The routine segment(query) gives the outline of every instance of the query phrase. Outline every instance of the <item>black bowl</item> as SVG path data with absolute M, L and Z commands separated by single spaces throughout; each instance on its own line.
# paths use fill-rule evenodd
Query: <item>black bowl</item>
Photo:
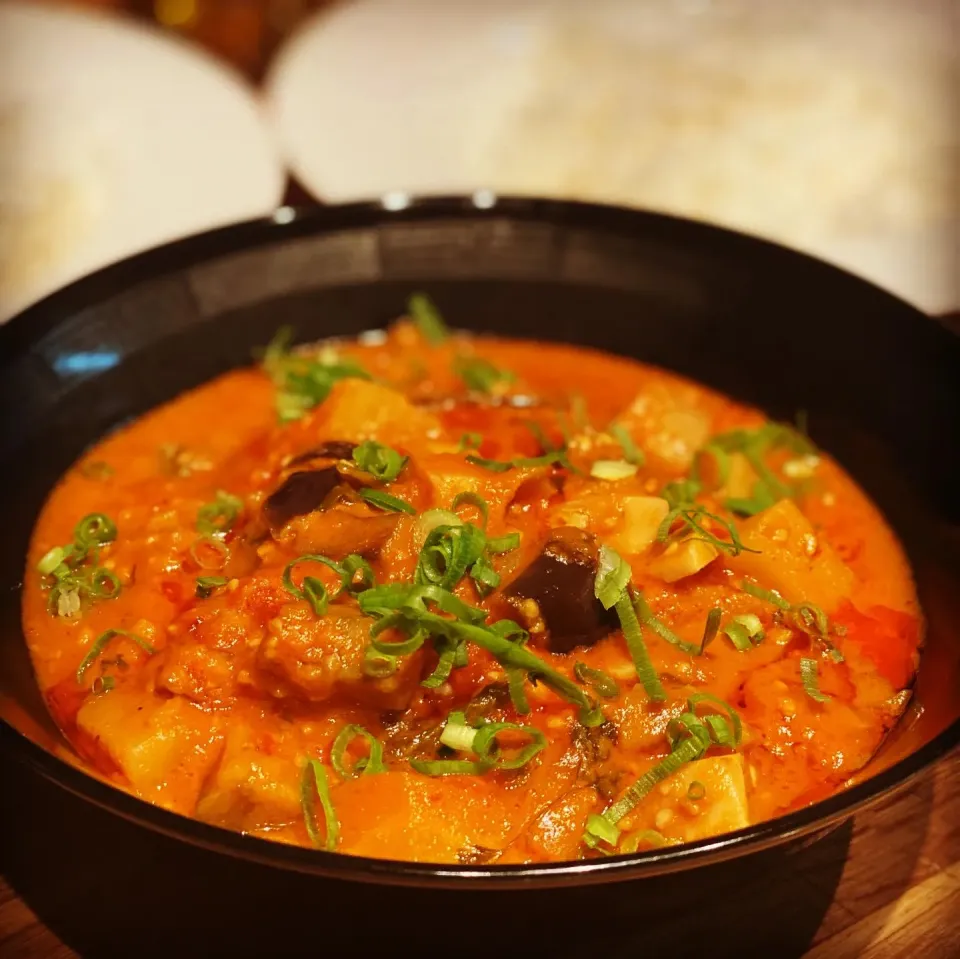
M 51 781 L 121 817 L 216 852 L 290 870 L 340 879 L 418 886 L 486 888 L 575 886 L 690 869 L 820 834 L 910 780 L 960 742 L 960 600 L 956 438 L 960 435 L 960 351 L 956 338 L 934 321 L 885 292 L 816 260 L 749 237 L 670 217 L 584 204 L 515 199 L 479 204 L 468 198 L 422 199 L 397 212 L 369 203 L 328 208 L 230 227 L 170 245 L 110 267 L 48 298 L 0 329 L 0 386 L 5 414 L 0 442 L 0 468 L 8 479 L 5 538 L 0 557 L 3 629 L 0 659 L 0 737 L 7 758 L 20 760 Z M 927 646 L 911 711 L 855 784 L 823 802 L 773 821 L 684 846 L 594 861 L 528 866 L 461 867 L 375 860 L 317 852 L 241 835 L 172 814 L 114 789 L 58 757 L 65 749 L 38 695 L 19 623 L 18 587 L 31 526 L 50 487 L 84 448 L 118 424 L 231 367 L 240 365 L 283 324 L 293 325 L 303 339 L 356 332 L 388 322 L 418 288 L 429 291 L 453 325 L 504 334 L 587 344 L 672 368 L 786 419 L 805 409 L 813 438 L 845 465 L 882 507 L 909 551 L 928 622 Z

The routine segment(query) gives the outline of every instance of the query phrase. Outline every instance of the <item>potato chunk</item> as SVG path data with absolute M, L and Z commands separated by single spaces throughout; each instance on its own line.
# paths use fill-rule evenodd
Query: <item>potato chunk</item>
M 256 730 L 246 723 L 238 723 L 229 729 L 220 765 L 196 808 L 197 815 L 204 820 L 236 829 L 250 830 L 281 826 L 299 820 L 301 813 L 299 782 L 301 770 L 292 755 L 275 755 L 259 747 Z
M 738 529 L 745 546 L 760 551 L 755 553 L 744 552 L 727 560 L 727 566 L 736 573 L 753 577 L 765 587 L 777 589 L 789 602 L 807 601 L 818 605 L 828 612 L 834 611 L 842 600 L 850 594 L 854 581 L 852 572 L 839 558 L 830 545 L 816 535 L 811 524 L 792 500 L 785 499 L 741 523 Z
M 323 435 L 341 440 L 353 440 L 376 439 L 396 447 L 422 446 L 428 433 L 440 433 L 440 422 L 433 414 L 413 405 L 402 393 L 388 387 L 361 379 L 345 379 L 335 384 L 321 410 L 322 420 L 318 423 Z
M 739 753 L 705 758 L 685 765 L 654 789 L 640 804 L 628 820 L 631 829 L 656 829 L 669 839 L 685 842 L 694 841 L 745 827 L 750 823 L 749 810 L 744 773 L 743 758 Z M 692 783 L 699 783 L 693 796 L 699 796 L 702 788 L 702 798 L 691 798 Z
M 420 676 L 421 656 L 416 654 L 403 658 L 396 673 L 386 678 L 375 679 L 366 675 L 363 668 L 371 621 L 354 608 L 334 604 L 323 617 L 317 617 L 307 603 L 286 604 L 277 616 L 269 622 L 267 634 L 256 653 L 257 666 L 270 677 L 280 681 L 270 690 L 278 697 L 296 695 L 315 702 L 333 700 L 365 705 L 380 709 L 406 709 Z
M 91 697 L 78 711 L 77 726 L 100 743 L 121 770 L 138 796 L 169 809 L 188 814 L 193 812 L 203 782 L 221 752 L 222 740 L 216 717 L 200 710 L 179 695 L 165 700 L 152 693 L 121 686 L 105 694 Z

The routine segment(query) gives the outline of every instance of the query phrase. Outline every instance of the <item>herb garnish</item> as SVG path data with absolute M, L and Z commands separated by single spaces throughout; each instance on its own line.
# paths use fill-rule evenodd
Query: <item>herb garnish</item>
M 601 548 L 594 593 L 606 610 L 614 607 L 618 615 L 626 644 L 633 660 L 638 679 L 652 701 L 666 701 L 666 694 L 654 669 L 647 650 L 629 589 L 630 566 L 613 550 L 605 546 Z
M 360 469 L 368 473 L 382 483 L 389 483 L 395 481 L 408 461 L 408 457 L 402 455 L 390 447 L 372 440 L 367 440 L 354 448 L 352 454 L 353 460 Z
M 124 637 L 129 639 L 150 655 L 155 654 L 156 650 L 153 646 L 137 634 L 119 629 L 109 629 L 98 637 L 84 656 L 76 671 L 77 682 L 81 684 L 84 674 L 102 653 L 106 646 L 115 638 Z
M 472 357 L 461 355 L 454 358 L 453 365 L 454 371 L 463 381 L 469 390 L 482 393 L 491 393 L 498 385 L 514 382 L 517 377 L 511 372 L 497 367 L 488 361 L 478 357 Z
M 631 785 L 620 798 L 599 816 L 593 815 L 588 818 L 583 840 L 590 848 L 603 849 L 603 844 L 616 849 L 620 836 L 619 823 L 657 784 L 670 776 L 685 764 L 700 759 L 710 747 L 716 745 L 735 748 L 741 743 L 742 727 L 738 714 L 726 702 L 706 693 L 698 693 L 690 696 L 687 702 L 687 710 L 671 723 L 667 730 L 672 751 Z M 724 711 L 725 716 L 710 713 L 702 718 L 697 715 L 696 709 L 701 703 Z
M 765 461 L 765 456 L 778 448 L 786 448 L 800 456 L 816 455 L 816 448 L 806 436 L 786 424 L 769 422 L 755 429 L 739 429 L 712 437 L 695 456 L 694 478 L 700 480 L 700 461 L 707 455 L 714 457 L 721 487 L 727 478 L 730 468 L 728 454 L 736 452 L 743 455 L 758 477 L 749 498 L 728 498 L 724 503 L 724 508 L 749 517 L 773 505 L 779 500 L 796 494 L 796 488 L 777 477 Z
M 348 378 L 371 379 L 369 373 L 353 360 L 342 358 L 333 353 L 325 352 L 313 355 L 290 351 L 289 346 L 293 333 L 288 326 L 279 330 L 264 352 L 262 366 L 277 388 L 275 403 L 277 414 L 281 423 L 294 421 L 325 400 L 336 382 Z
M 243 508 L 243 502 L 240 498 L 218 489 L 213 501 L 203 505 L 197 511 L 196 528 L 203 536 L 212 537 L 221 537 L 231 530 Z
M 73 543 L 52 548 L 38 561 L 36 568 L 43 578 L 42 588 L 49 589 L 48 608 L 50 614 L 66 618 L 78 615 L 81 610 L 82 600 L 114 599 L 121 591 L 120 579 L 110 570 L 99 564 L 99 547 L 114 541 L 117 534 L 116 526 L 105 513 L 92 513 L 83 517 L 75 526 Z
M 301 780 L 301 804 L 306 830 L 313 845 L 317 848 L 335 851 L 339 838 L 339 824 L 330 794 L 329 785 L 325 768 L 317 759 L 310 759 L 305 766 Z M 315 797 L 319 797 L 324 820 L 324 831 L 322 835 L 318 827 Z
M 429 297 L 423 293 L 414 293 L 407 300 L 407 310 L 421 334 L 431 346 L 440 346 L 449 336 L 449 331 L 438 309 Z
M 409 762 L 414 769 L 427 775 L 436 776 L 468 774 L 480 775 L 490 770 L 512 770 L 521 768 L 546 747 L 547 742 L 544 733 L 535 727 L 505 722 L 490 722 L 482 720 L 475 726 L 468 726 L 464 712 L 455 712 L 450 714 L 441 737 L 441 744 L 461 752 L 473 752 L 477 760 L 425 760 L 413 759 Z M 529 743 L 510 755 L 506 755 L 497 739 L 498 734 L 505 731 L 519 733 L 529 737 Z
M 384 763 L 381 743 L 371 733 L 362 726 L 350 723 L 339 732 L 331 747 L 331 766 L 344 779 L 350 779 L 362 775 L 370 775 L 386 772 L 387 768 Z M 357 738 L 363 739 L 367 743 L 369 751 L 368 756 L 359 758 L 351 767 L 345 765 L 344 758 L 350 743 Z

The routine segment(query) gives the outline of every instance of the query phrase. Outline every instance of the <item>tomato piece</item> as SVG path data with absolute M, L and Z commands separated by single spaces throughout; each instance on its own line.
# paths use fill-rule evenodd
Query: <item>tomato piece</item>
M 914 673 L 920 637 L 920 623 L 917 617 L 883 606 L 872 606 L 865 612 L 860 611 L 848 600 L 844 600 L 834 618 L 835 624 L 847 627 L 847 641 L 856 643 L 866 657 L 872 661 L 879 672 L 899 690 L 908 685 Z

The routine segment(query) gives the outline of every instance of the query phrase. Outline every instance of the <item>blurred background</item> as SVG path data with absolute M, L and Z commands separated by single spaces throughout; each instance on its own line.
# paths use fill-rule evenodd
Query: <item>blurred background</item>
M 82 274 L 152 245 L 248 217 L 268 215 L 284 203 L 337 202 L 392 193 L 473 192 L 540 194 L 647 207 L 716 222 L 802 248 L 861 274 L 933 313 L 960 307 L 960 0 L 349 0 L 0 0 L 0 321 Z

